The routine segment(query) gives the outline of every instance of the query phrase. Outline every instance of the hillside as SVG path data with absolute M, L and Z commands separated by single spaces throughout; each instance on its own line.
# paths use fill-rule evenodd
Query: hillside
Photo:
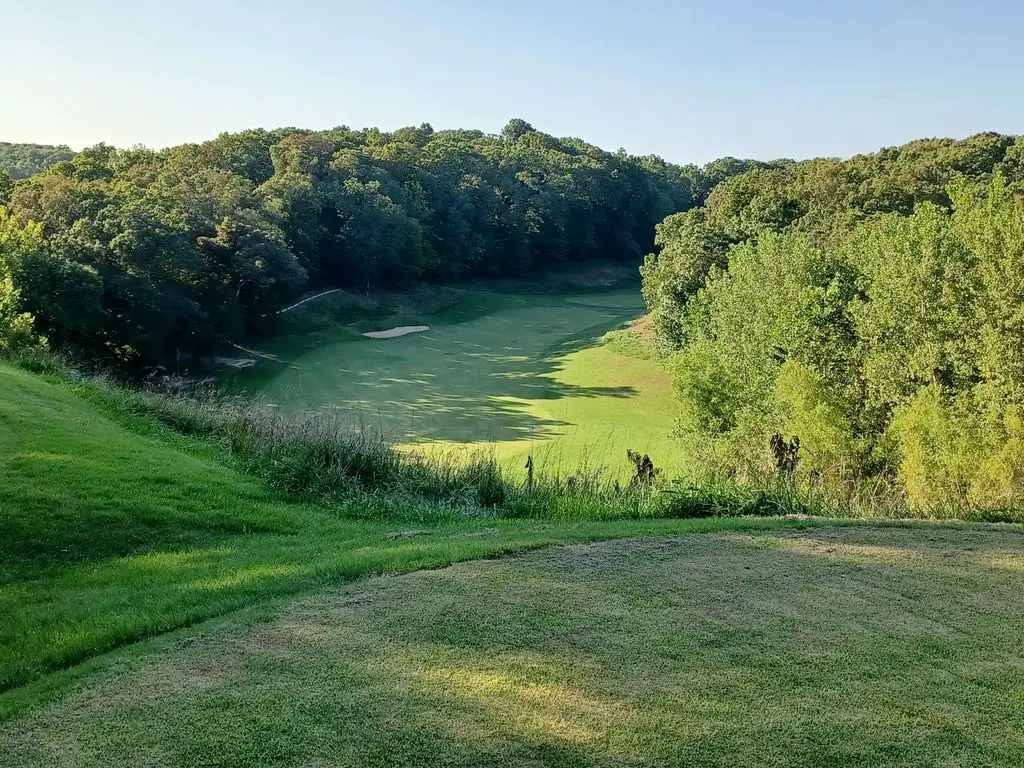
M 43 171 L 58 162 L 72 159 L 76 153 L 67 146 L 58 146 L 23 143 L 0 142 L 0 175 L 5 173 L 13 179 L 23 179 Z
M 342 765 L 436 764 L 438 757 L 475 764 L 539 761 L 550 765 L 661 764 L 673 754 L 712 764 L 728 755 L 773 756 L 777 765 L 815 764 L 924 766 L 954 754 L 959 764 L 1010 765 L 1022 747 L 1019 699 L 1024 667 L 1017 638 L 1024 611 L 1015 582 L 1020 569 L 1020 526 L 837 526 L 828 520 L 743 519 L 576 522 L 467 518 L 349 519 L 356 510 L 286 501 L 226 464 L 218 447 L 172 434 L 127 408 L 132 398 L 103 382 L 44 378 L 0 363 L 0 608 L 0 750 L 13 765 L 116 765 L 148 755 L 154 764 L 250 764 L 328 758 Z M 539 554 L 338 587 L 359 576 L 413 571 L 547 545 L 642 536 L 647 540 L 553 549 Z M 367 497 L 361 514 L 377 515 Z
M 286 500 L 226 463 L 218 447 L 178 436 L 130 410 L 116 388 L 95 382 L 46 379 L 0 362 L 0 548 L 0 717 L 62 689 L 104 651 L 252 604 L 372 573 L 407 571 L 546 544 L 659 533 L 778 525 L 770 521 L 698 521 L 544 522 L 458 515 L 400 499 L 372 496 L 353 507 L 319 506 Z
M 520 120 L 511 120 L 499 136 L 475 130 L 435 130 L 428 124 L 386 132 L 375 128 L 314 131 L 291 128 L 226 133 L 211 141 L 159 150 L 91 146 L 55 170 L 24 178 L 2 194 L 10 215 L 0 215 L 0 262 L 6 262 L 20 295 L 20 308 L 35 315 L 38 329 L 51 339 L 133 372 L 154 365 L 211 355 L 223 345 L 266 330 L 266 318 L 301 295 L 341 285 L 368 291 L 421 279 L 432 281 L 521 276 L 560 265 L 613 261 L 636 265 L 653 245 L 654 225 L 666 215 L 699 203 L 711 182 L 755 165 L 736 161 L 704 170 L 677 166 L 655 157 L 610 152 L 571 137 L 555 138 Z
M 936 765 L 1015 767 L 1024 748 L 1024 666 L 1018 630 L 1024 620 L 1019 529 L 870 528 L 692 535 L 568 547 L 363 582 L 188 629 L 113 655 L 105 667 L 58 701 L 0 724 L 0 750 L 15 766 L 230 765 L 437 766 L 586 766 L 741 765 L 929 768 Z
M 925 515 L 939 509 L 1008 511 L 1024 507 L 1022 420 L 1024 401 L 1024 326 L 1020 316 L 1024 284 L 1024 138 L 984 132 L 963 140 L 926 139 L 845 160 L 822 159 L 754 170 L 726 179 L 709 194 L 704 206 L 668 217 L 658 228 L 658 250 L 645 261 L 643 292 L 676 397 L 677 435 L 693 458 L 690 466 L 754 479 L 779 465 L 770 445 L 775 438 L 800 441 L 796 479 L 834 494 L 909 507 Z
M 627 448 L 649 454 L 658 466 L 675 475 L 679 452 L 667 432 L 672 405 L 666 376 L 656 362 L 618 354 L 603 338 L 606 333 L 635 318 L 644 309 L 637 288 L 527 293 L 523 284 L 502 292 L 492 287 L 461 291 L 443 311 L 344 322 L 310 333 L 286 334 L 256 348 L 252 366 L 231 377 L 249 393 L 291 414 L 330 407 L 341 420 L 383 433 L 386 438 L 422 453 L 494 455 L 503 465 L 519 472 L 530 455 L 539 473 L 568 476 L 580 471 L 602 471 L 628 481 Z M 376 340 L 362 336 L 363 332 L 422 323 L 427 330 L 400 338 Z M 316 301 L 291 314 L 290 326 L 298 330 L 305 318 L 316 328 Z

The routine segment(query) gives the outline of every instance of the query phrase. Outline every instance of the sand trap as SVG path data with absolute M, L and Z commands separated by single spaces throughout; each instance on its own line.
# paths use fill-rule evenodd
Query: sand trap
M 369 332 L 361 334 L 366 337 L 376 339 L 386 339 L 400 337 L 408 334 L 422 332 L 430 330 L 430 326 L 424 325 L 416 326 L 402 326 L 383 331 Z
M 255 366 L 257 361 L 255 359 L 245 358 L 238 358 L 218 357 L 214 359 L 215 363 L 232 367 L 238 369 L 246 369 Z

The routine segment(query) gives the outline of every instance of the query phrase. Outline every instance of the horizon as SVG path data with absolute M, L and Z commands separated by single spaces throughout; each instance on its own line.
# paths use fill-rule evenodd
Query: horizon
M 7 107 L 0 115 L 0 140 L 16 143 L 64 144 L 76 150 L 102 142 L 124 148 L 142 144 L 156 149 L 207 140 L 254 127 L 326 130 L 339 125 L 372 126 L 387 131 L 428 122 L 438 130 L 457 128 L 497 133 L 511 117 L 522 117 L 546 133 L 636 155 L 656 155 L 672 163 L 701 165 L 724 156 L 764 160 L 854 156 L 928 137 L 962 138 L 987 131 L 1013 135 L 1024 133 L 1024 105 L 1011 97 L 1024 77 L 1024 62 L 1007 54 L 1024 34 L 1024 9 L 1009 0 L 983 0 L 968 7 L 948 0 L 909 0 L 897 8 L 881 0 L 820 6 L 803 0 L 792 0 L 772 9 L 750 0 L 715 7 L 655 0 L 630 5 L 598 1 L 582 7 L 570 0 L 522 0 L 511 8 L 457 0 L 435 7 L 409 0 L 394 0 L 387 13 L 351 1 L 299 0 L 288 8 L 230 0 L 179 0 L 171 14 L 158 3 L 99 0 L 87 7 L 65 0 L 9 8 L 0 37 L 0 66 L 19 75 L 8 82 Z
M 89 147 L 106 144 L 122 151 L 140 147 L 158 152 L 184 145 L 207 143 L 226 133 L 233 134 L 250 130 L 264 130 L 268 132 L 293 128 L 302 131 L 325 132 L 344 127 L 354 131 L 360 131 L 375 128 L 384 133 L 392 133 L 406 127 L 419 127 L 415 124 L 390 127 L 368 125 L 364 126 L 337 125 L 324 128 L 292 125 L 288 126 L 257 126 L 222 132 L 214 135 L 162 146 L 151 146 L 140 143 L 129 145 L 118 145 L 102 141 L 77 146 L 66 142 L 47 143 L 29 140 L 16 142 L 0 135 L 0 144 L 36 144 L 45 146 L 66 147 L 75 152 L 80 152 Z M 917 136 L 898 142 L 885 144 L 844 155 L 821 155 L 801 157 L 753 157 L 730 154 L 720 155 L 701 162 L 674 159 L 656 155 L 663 160 L 679 166 L 694 165 L 701 167 L 718 160 L 730 157 L 741 160 L 751 160 L 763 162 L 784 161 L 804 162 L 813 160 L 830 159 L 845 161 L 857 156 L 873 154 L 885 149 L 903 146 L 916 141 L 945 140 L 962 141 L 976 135 L 988 133 L 1013 136 L 1024 135 L 994 130 L 981 130 L 969 134 L 953 136 Z M 552 134 L 528 119 L 522 118 L 539 132 L 551 135 L 560 140 L 579 139 L 608 152 L 618 151 L 621 147 L 600 146 L 583 136 L 561 135 Z M 496 130 L 486 130 L 473 126 L 438 127 L 431 125 L 435 133 L 451 130 L 479 130 L 491 137 L 500 135 L 502 125 Z M 630 155 L 643 156 L 639 154 L 625 149 Z

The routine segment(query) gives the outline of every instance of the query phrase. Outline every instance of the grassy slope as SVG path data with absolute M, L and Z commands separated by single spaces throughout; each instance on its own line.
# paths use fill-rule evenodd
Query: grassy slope
M 679 470 L 678 450 L 668 436 L 673 418 L 666 375 L 653 362 L 626 357 L 597 342 L 603 333 L 637 316 L 644 308 L 636 289 L 587 294 L 523 295 L 471 294 L 468 301 L 435 315 L 404 319 L 432 324 L 431 332 L 383 341 L 355 337 L 352 327 L 277 340 L 266 352 L 287 364 L 269 369 L 276 375 L 256 373 L 253 382 L 267 399 L 287 409 L 324 406 L 341 406 L 354 425 L 369 426 L 399 440 L 435 450 L 474 448 L 493 452 L 512 465 L 520 465 L 531 452 L 543 472 L 572 471 L 582 466 L 626 469 L 625 448 L 651 453 L 658 465 Z
M 256 481 L 221 464 L 212 450 L 96 404 L 96 393 L 87 386 L 46 380 L 0 363 L 0 617 L 0 718 L 62 688 L 77 672 L 57 672 L 112 648 L 267 599 L 371 573 L 402 572 L 556 542 L 734 527 L 779 525 L 772 521 L 671 521 L 541 524 L 536 522 L 468 519 L 430 525 L 340 520 L 330 509 L 279 500 Z M 394 536 L 412 527 L 422 531 L 414 537 Z
M 722 534 L 560 548 L 514 558 L 375 580 L 291 603 L 259 625 L 221 622 L 152 643 L 153 655 L 117 655 L 117 663 L 90 688 L 0 727 L 0 753 L 18 766 L 217 765 L 427 766 L 431 765 L 686 766 L 1018 766 L 1024 751 L 1024 659 L 1019 638 L 1024 619 L 1020 528 L 931 528 L 868 528 Z

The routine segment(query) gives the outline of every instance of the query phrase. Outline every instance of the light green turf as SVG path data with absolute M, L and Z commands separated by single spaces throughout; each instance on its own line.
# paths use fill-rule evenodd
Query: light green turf
M 1020 748 L 1020 527 L 919 526 L 766 538 L 761 531 L 834 526 L 827 520 L 732 519 L 565 522 L 478 517 L 393 521 L 344 519 L 335 508 L 289 502 L 220 462 L 219 452 L 113 408 L 120 401 L 96 383 L 43 379 L 0 364 L 0 765 L 216 765 L 660 764 L 681 754 L 693 765 L 753 764 L 762 753 L 775 765 L 932 765 L 945 754 L 953 765 L 1011 765 Z M 337 584 L 374 574 L 396 574 L 541 547 L 627 537 L 676 537 L 668 542 L 552 553 L 539 560 L 497 562 L 336 594 Z M 288 609 L 288 595 L 321 593 L 310 614 Z M 733 533 L 728 538 L 678 537 L 698 532 Z M 187 627 L 214 618 L 205 630 Z
M 118 646 L 279 596 L 373 573 L 407 571 L 559 542 L 733 527 L 779 525 L 779 521 L 662 521 L 586 523 L 498 520 L 487 517 L 397 522 L 373 519 L 378 498 L 370 496 L 357 512 L 368 520 L 344 519 L 336 509 L 295 503 L 275 496 L 256 480 L 221 464 L 217 452 L 161 429 L 139 417 L 114 412 L 103 388 L 86 381 L 75 385 L 40 377 L 0 364 L 0 718 L 60 689 L 78 672 L 59 672 Z
M 118 654 L 89 687 L 0 726 L 0 761 L 6 766 L 309 766 L 374 768 L 432 766 L 754 766 L 824 768 L 1019 768 L 1024 751 L 1024 599 L 1020 528 L 972 527 L 956 530 L 931 526 L 904 530 L 873 527 L 713 534 L 556 548 L 519 557 L 374 580 L 319 594 L 262 614 L 260 623 L 221 620 L 147 644 L 150 653 Z
M 627 448 L 651 454 L 656 464 L 672 471 L 679 469 L 678 448 L 669 437 L 673 420 L 668 378 L 655 362 L 626 357 L 601 344 L 602 335 L 643 313 L 642 299 L 635 289 L 586 294 L 528 295 L 471 294 L 468 305 L 417 319 L 432 326 L 431 331 L 382 341 L 362 338 L 348 327 L 313 335 L 277 340 L 268 351 L 283 365 L 261 388 L 262 397 L 286 410 L 332 407 L 355 426 L 377 430 L 398 442 L 433 450 L 488 451 L 512 465 L 520 464 L 532 453 L 539 470 L 554 473 L 608 467 L 617 472 L 628 470 L 625 454 Z

